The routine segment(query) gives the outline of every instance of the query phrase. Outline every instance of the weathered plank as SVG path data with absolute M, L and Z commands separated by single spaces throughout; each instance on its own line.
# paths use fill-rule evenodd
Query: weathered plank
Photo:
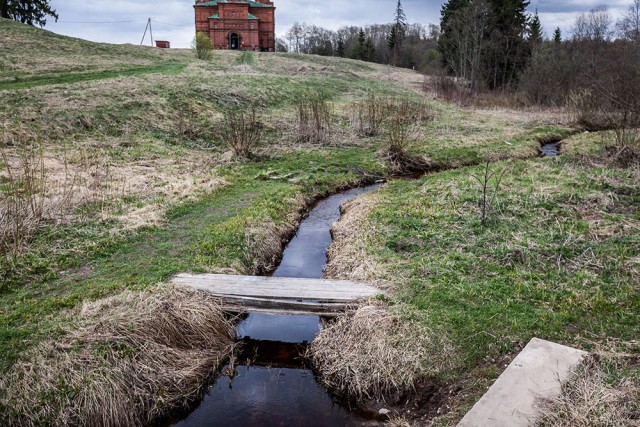
M 561 393 L 561 383 L 570 375 L 586 354 L 584 351 L 579 350 L 537 338 L 533 338 L 477 403 L 472 408 L 460 422 L 457 427 L 525 427 L 533 424 L 538 414 L 535 402 L 536 397 L 551 397 Z
M 225 303 L 232 307 L 244 307 L 250 311 L 312 313 L 327 315 L 333 314 L 346 309 L 348 305 L 383 292 L 370 285 L 349 281 L 339 280 L 245 276 L 213 274 L 179 274 L 173 278 L 173 283 L 209 292 L 222 298 Z

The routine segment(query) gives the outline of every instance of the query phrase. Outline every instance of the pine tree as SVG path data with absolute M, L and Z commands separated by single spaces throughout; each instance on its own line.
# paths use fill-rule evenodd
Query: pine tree
M 365 30 L 361 28 L 358 33 L 358 44 L 356 47 L 355 55 L 355 59 L 364 60 L 366 59 L 366 35 L 364 31 Z
M 28 25 L 38 25 L 42 27 L 46 26 L 46 16 L 52 16 L 57 22 L 58 16 L 55 10 L 50 7 L 50 0 L 0 0 L 0 17 L 8 19 L 12 19 Z
M 482 54 L 481 62 L 483 69 L 481 73 L 486 79 L 487 85 L 491 88 L 504 87 L 514 82 L 518 74 L 524 67 L 530 54 L 525 38 L 529 23 L 529 19 L 526 13 L 529 2 L 525 0 L 485 0 L 489 7 L 489 20 L 483 39 L 483 45 L 487 47 Z M 441 36 L 439 40 L 439 49 L 442 53 L 449 71 L 459 73 L 469 60 L 464 57 L 464 43 L 468 36 L 467 28 L 469 17 L 475 14 L 468 13 L 471 3 L 477 9 L 481 9 L 480 4 L 476 4 L 476 0 L 448 0 L 441 9 Z
M 554 43 L 559 44 L 562 42 L 562 38 L 561 31 L 559 27 L 557 27 L 554 31 L 553 35 L 553 39 Z
M 394 65 L 397 65 L 398 55 L 405 37 L 407 24 L 407 19 L 402 7 L 401 0 L 398 0 L 395 13 L 394 24 L 390 32 L 388 39 L 388 43 L 391 53 L 391 58 Z
M 376 51 L 372 38 L 368 37 L 366 41 L 365 48 L 365 60 L 369 61 L 370 62 L 374 62 L 375 60 L 376 55 Z
M 536 44 L 540 43 L 543 39 L 541 22 L 540 21 L 537 9 L 535 13 L 529 24 L 529 40 L 532 44 Z
M 345 44 L 343 39 L 341 38 L 339 38 L 337 42 L 336 53 L 338 57 L 344 57 L 345 55 Z

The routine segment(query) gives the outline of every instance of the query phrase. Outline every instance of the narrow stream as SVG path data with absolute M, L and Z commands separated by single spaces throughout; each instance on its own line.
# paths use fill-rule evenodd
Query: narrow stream
M 541 146 L 541 156 L 544 157 L 557 157 L 559 154 L 559 144 L 558 142 L 554 142 L 552 143 L 548 143 Z
M 198 407 L 184 419 L 172 425 L 179 427 L 214 426 L 319 426 L 348 426 L 377 425 L 372 420 L 350 410 L 347 403 L 335 400 L 317 382 L 306 360 L 301 356 L 320 330 L 322 322 L 318 316 L 282 315 L 272 315 L 251 313 L 237 327 L 238 339 L 244 341 L 243 352 L 238 356 L 234 377 L 221 376 L 211 387 Z M 281 277 L 321 278 L 327 260 L 326 251 L 331 242 L 330 226 L 340 218 L 339 206 L 344 202 L 376 189 L 380 186 L 375 185 L 346 191 L 321 200 L 302 222 L 298 231 L 285 250 L 281 264 L 272 276 Z M 223 372 L 231 369 L 226 365 Z

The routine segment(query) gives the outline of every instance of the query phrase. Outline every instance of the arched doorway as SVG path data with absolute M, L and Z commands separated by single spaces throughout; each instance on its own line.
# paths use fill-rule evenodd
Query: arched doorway
M 229 49 L 234 50 L 239 49 L 239 43 L 240 39 L 238 34 L 236 33 L 230 33 L 229 36 Z

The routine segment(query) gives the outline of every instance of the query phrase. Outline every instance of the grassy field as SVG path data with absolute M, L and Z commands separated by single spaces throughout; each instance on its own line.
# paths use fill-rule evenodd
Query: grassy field
M 369 199 L 351 207 L 352 213 L 347 212 L 349 231 L 342 229 L 344 243 L 337 241 L 328 270 L 336 277 L 373 281 L 388 285 L 396 294 L 391 303 L 409 306 L 425 314 L 425 326 L 439 331 L 455 345 L 448 357 L 457 368 L 439 372 L 446 382 L 458 385 L 452 412 L 439 421 L 444 425 L 458 420 L 483 393 L 515 354 L 534 336 L 589 350 L 626 351 L 637 363 L 640 316 L 640 191 L 640 169 L 613 167 L 603 154 L 602 143 L 612 136 L 588 134 L 569 138 L 564 144 L 565 154 L 558 158 L 501 161 L 491 165 L 491 170 L 504 175 L 485 225 L 481 221 L 481 185 L 477 178 L 485 174 L 485 166 L 468 167 L 426 176 L 416 181 L 399 180 L 388 184 Z M 640 373 L 634 361 L 624 375 L 633 378 L 637 387 Z M 368 265 L 365 272 L 357 268 L 362 264 Z
M 534 334 L 578 345 L 637 335 L 638 309 L 637 171 L 612 167 L 595 159 L 593 164 L 577 155 L 596 145 L 599 135 L 573 137 L 565 148 L 574 154 L 557 160 L 533 160 L 544 138 L 569 136 L 576 131 L 558 111 L 514 111 L 503 109 L 465 109 L 438 100 L 423 88 L 424 78 L 412 71 L 343 59 L 301 55 L 215 52 L 211 61 L 197 61 L 191 51 L 100 44 L 64 37 L 2 19 L 0 27 L 0 204 L 4 216 L 0 223 L 0 367 L 5 373 L 41 342 L 68 334 L 84 303 L 130 290 L 143 291 L 182 271 L 264 273 L 273 269 L 283 247 L 314 198 L 387 175 L 390 168 L 383 157 L 387 135 L 360 136 L 354 126 L 356 104 L 373 95 L 377 100 L 402 99 L 427 110 L 430 118 L 412 124 L 409 151 L 413 156 L 427 156 L 443 169 L 498 161 L 493 168 L 508 168 L 488 224 L 482 227 L 478 218 L 478 185 L 470 175 L 482 172 L 479 165 L 386 185 L 366 219 L 369 239 L 354 243 L 354 259 L 376 262 L 370 279 L 389 283 L 398 290 L 397 300 L 428 312 L 462 350 L 459 365 L 448 375 L 452 382 L 480 369 L 484 361 L 510 354 Z M 224 115 L 247 110 L 257 106 L 263 141 L 251 160 L 235 159 L 219 132 Z M 296 120 L 298 101 L 320 96 L 329 101 L 331 129 L 322 143 L 300 142 Z M 497 372 L 487 367 L 483 379 L 465 402 L 470 403 Z

